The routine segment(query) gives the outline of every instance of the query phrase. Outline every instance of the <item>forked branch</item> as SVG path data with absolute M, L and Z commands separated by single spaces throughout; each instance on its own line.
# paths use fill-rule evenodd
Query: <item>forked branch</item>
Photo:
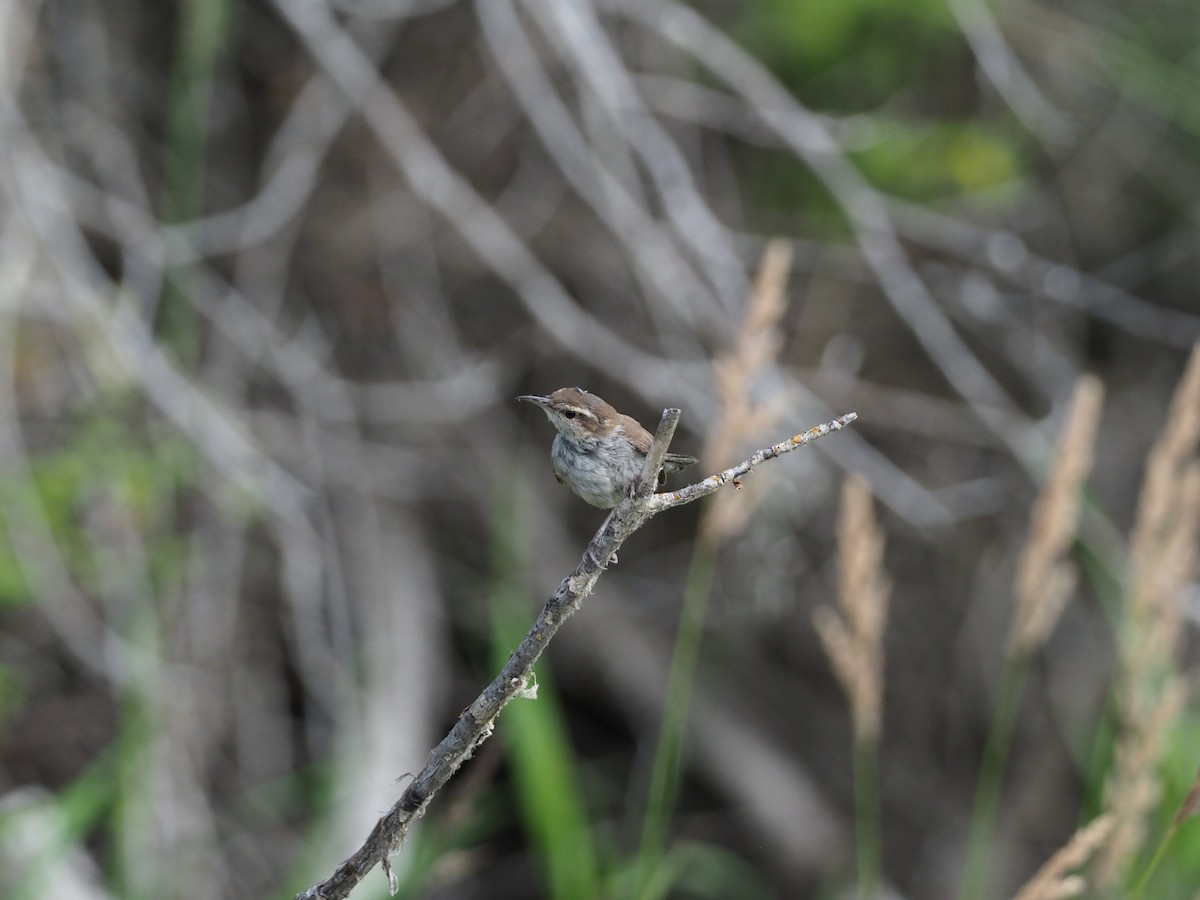
M 335 900 L 346 897 L 378 862 L 387 873 L 390 887 L 394 884 L 389 857 L 401 847 L 413 823 L 422 816 L 433 797 L 493 731 L 497 716 L 507 703 L 526 690 L 535 664 L 560 627 L 591 592 L 607 564 L 628 537 L 659 512 L 697 500 L 736 480 L 765 462 L 845 427 L 857 418 L 855 413 L 846 414 L 758 452 L 737 465 L 678 491 L 654 494 L 655 479 L 680 417 L 679 409 L 664 410 L 642 473 L 629 496 L 615 508 L 592 539 L 575 570 L 562 581 L 500 673 L 465 710 L 446 737 L 433 749 L 423 769 L 414 777 L 392 808 L 379 820 L 361 847 L 335 869 L 330 877 L 299 894 L 296 900 Z

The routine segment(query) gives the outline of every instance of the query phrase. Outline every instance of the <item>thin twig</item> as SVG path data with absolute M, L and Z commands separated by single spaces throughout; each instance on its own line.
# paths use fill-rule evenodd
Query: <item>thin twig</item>
M 426 763 L 390 810 L 378 821 L 363 845 L 341 864 L 330 877 L 297 895 L 297 900 L 337 900 L 344 897 L 380 862 L 391 880 L 390 855 L 401 847 L 413 822 L 422 816 L 432 798 L 493 731 L 497 716 L 507 703 L 525 691 L 534 665 L 565 620 L 580 608 L 583 600 L 592 592 L 607 563 L 627 538 L 659 512 L 697 500 L 772 459 L 845 427 L 858 417 L 852 412 L 757 452 L 734 467 L 681 490 L 663 494 L 651 493 L 680 415 L 679 409 L 666 409 L 662 415 L 642 473 L 631 496 L 616 507 L 592 539 L 575 570 L 562 581 L 500 673 L 465 710 L 446 737 L 433 749 Z
M 692 502 L 710 494 L 727 484 L 754 470 L 764 462 L 808 444 L 830 433 L 840 430 L 856 420 L 858 414 L 848 413 L 774 445 L 760 450 L 736 465 L 677 491 L 655 494 L 650 500 L 653 513 Z

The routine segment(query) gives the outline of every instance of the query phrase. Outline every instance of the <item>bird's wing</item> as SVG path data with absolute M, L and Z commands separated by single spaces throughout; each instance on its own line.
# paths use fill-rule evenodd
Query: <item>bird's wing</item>
M 617 418 L 621 428 L 639 453 L 644 454 L 648 453 L 654 436 L 648 431 L 636 420 L 628 415 L 620 414 Z

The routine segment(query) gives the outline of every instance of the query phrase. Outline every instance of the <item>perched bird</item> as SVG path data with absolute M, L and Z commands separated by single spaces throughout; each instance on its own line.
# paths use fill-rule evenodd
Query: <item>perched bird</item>
M 601 398 L 578 387 L 558 389 L 548 396 L 522 395 L 516 399 L 540 406 L 557 431 L 551 450 L 552 466 L 557 479 L 590 505 L 611 510 L 627 496 L 630 483 L 641 471 L 654 436 L 632 417 L 617 412 L 615 408 Z M 662 485 L 666 474 L 679 471 L 699 461 L 695 457 L 667 452 L 662 470 L 658 475 L 658 483 Z

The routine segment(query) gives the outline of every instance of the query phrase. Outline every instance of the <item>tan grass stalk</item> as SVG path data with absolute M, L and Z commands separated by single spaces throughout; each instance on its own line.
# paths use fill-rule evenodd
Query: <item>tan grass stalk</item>
M 857 477 L 845 482 L 838 529 L 839 599 L 842 615 L 823 605 L 813 612 L 814 623 L 837 677 L 849 699 L 856 739 L 875 741 L 880 734 L 883 685 L 883 660 L 882 637 L 887 617 L 890 586 L 883 569 L 884 538 L 875 521 L 871 492 L 866 483 Z
M 1162 789 L 1158 772 L 1164 754 L 1166 737 L 1182 706 L 1187 691 L 1177 668 L 1182 625 L 1182 589 L 1195 565 L 1197 540 L 1200 535 L 1200 464 L 1194 460 L 1200 440 L 1200 344 L 1196 345 L 1172 402 L 1167 424 L 1149 456 L 1132 540 L 1131 581 L 1126 619 L 1122 632 L 1116 686 L 1116 701 L 1119 729 L 1112 768 L 1106 785 L 1105 806 L 1116 818 L 1115 830 L 1097 860 L 1097 882 L 1106 889 L 1115 889 L 1145 842 L 1146 814 L 1158 801 Z
M 1102 815 L 1077 831 L 1068 842 L 1051 857 L 1014 897 L 1013 900 L 1053 900 L 1082 895 L 1086 888 L 1086 882 L 1077 875 L 1069 874 L 1085 865 L 1104 842 L 1112 830 L 1115 821 L 1111 815 Z
M 841 513 L 838 524 L 838 596 L 841 615 L 829 606 L 818 607 L 813 614 L 814 623 L 834 671 L 850 702 L 853 727 L 857 874 L 859 895 L 863 899 L 876 897 L 881 871 L 881 809 L 878 768 L 878 742 L 882 727 L 883 677 L 883 634 L 887 619 L 890 585 L 883 568 L 884 537 L 876 522 L 870 489 L 863 479 L 851 476 L 843 485 Z
M 990 857 L 1005 770 L 1031 653 L 1047 640 L 1075 586 L 1075 571 L 1066 558 L 1075 537 L 1079 520 L 1081 488 L 1091 468 L 1093 448 L 1103 400 L 1103 390 L 1096 378 L 1082 377 L 1076 384 L 1055 458 L 1033 511 L 1030 531 L 1018 562 L 1014 587 L 1015 611 L 1004 667 L 1001 672 L 995 706 L 981 765 L 974 801 L 960 896 L 965 900 L 976 900 L 985 895 Z M 1060 891 L 1068 889 L 1065 882 L 1054 889 Z
M 763 256 L 737 339 L 731 352 L 714 362 L 714 375 L 720 399 L 720 415 L 702 454 L 706 469 L 715 470 L 726 466 L 740 448 L 779 419 L 783 409 L 779 403 L 758 404 L 752 399 L 755 378 L 775 363 L 783 342 L 778 326 L 787 306 L 785 290 L 791 266 L 792 252 L 789 241 L 777 239 L 769 242 Z M 748 520 L 754 505 L 751 499 L 736 492 L 721 492 L 713 499 L 700 524 L 702 535 L 715 543 L 740 532 Z
M 702 514 L 669 673 L 666 701 L 647 793 L 641 843 L 637 856 L 634 896 L 646 895 L 663 858 L 681 758 L 690 694 L 703 635 L 716 549 L 721 541 L 741 531 L 749 517 L 747 498 L 721 491 Z M 778 409 L 754 405 L 751 387 L 761 372 L 774 364 L 782 343 L 777 326 L 786 308 L 785 289 L 791 265 L 791 248 L 789 242 L 777 239 L 767 245 L 733 350 L 714 363 L 714 376 L 720 399 L 720 412 L 702 456 L 704 465 L 711 471 L 727 467 L 737 449 L 778 418 Z
M 1093 448 L 1103 400 L 1103 388 L 1096 378 L 1089 376 L 1080 379 L 1076 385 L 1054 464 L 1034 508 L 1030 532 L 1017 567 L 1015 590 L 1016 611 L 1009 646 L 1010 655 L 1026 654 L 1042 645 L 1054 628 L 1075 585 L 1075 570 L 1064 560 L 1075 538 L 1079 515 L 1081 488 L 1091 469 Z

